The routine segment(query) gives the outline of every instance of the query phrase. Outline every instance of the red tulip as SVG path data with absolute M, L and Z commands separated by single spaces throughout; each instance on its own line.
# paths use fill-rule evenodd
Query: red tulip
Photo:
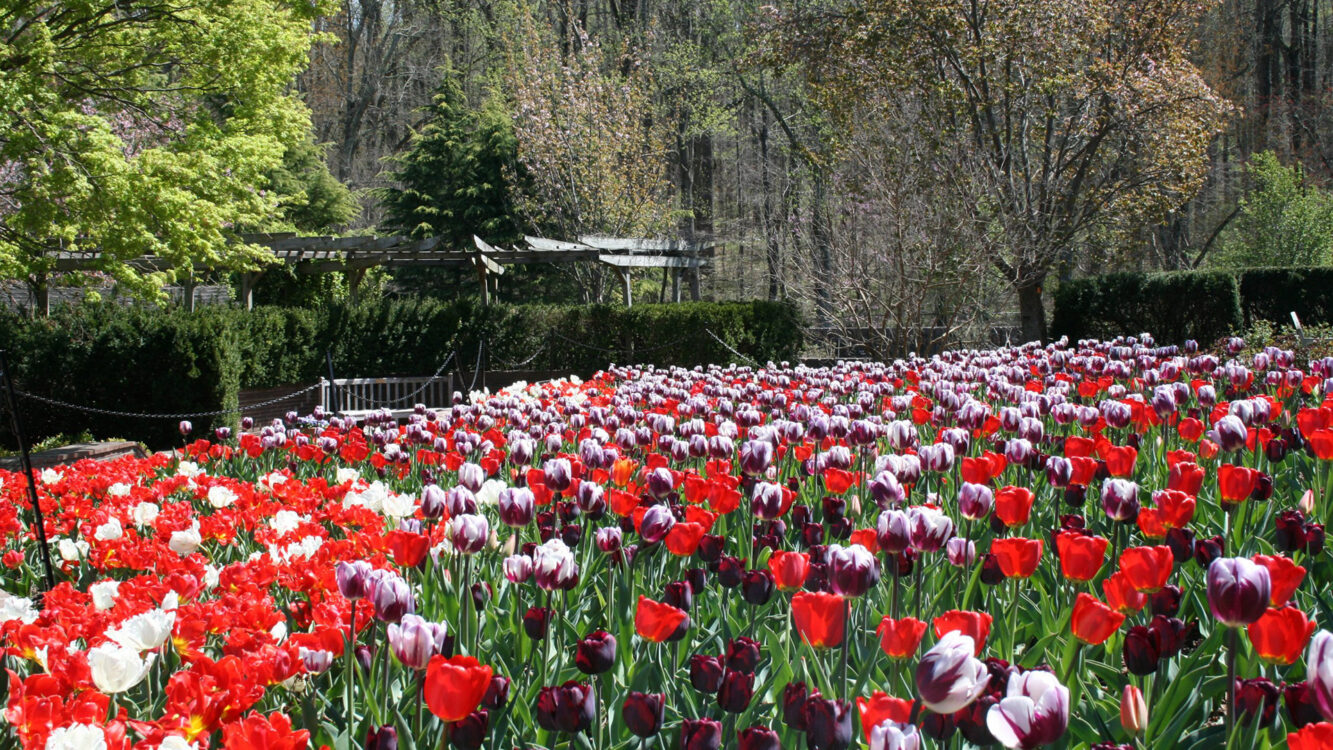
M 871 731 L 882 722 L 889 720 L 900 723 L 910 722 L 913 700 L 892 697 L 881 691 L 876 691 L 870 698 L 858 697 L 856 701 L 860 718 L 860 723 L 869 745 Z
M 635 628 L 640 637 L 652 642 L 660 643 L 668 640 L 688 626 L 688 616 L 686 612 L 673 606 L 655 601 L 641 595 L 638 600 L 635 616 Z
M 1308 437 L 1308 441 L 1317 458 L 1324 460 L 1328 460 L 1333 459 L 1333 430 L 1327 429 L 1319 429 L 1312 432 Z
M 1109 606 L 1117 611 L 1124 613 L 1136 612 L 1142 609 L 1148 601 L 1148 597 L 1135 589 L 1123 571 L 1118 571 L 1103 581 L 1102 586 L 1106 601 Z
M 995 515 L 1007 526 L 1011 527 L 1020 526 L 1028 522 L 1035 497 L 1032 491 L 1024 487 L 1005 486 L 995 492 Z
M 941 638 L 947 633 L 957 631 L 969 636 L 973 639 L 975 646 L 975 655 L 979 655 L 984 648 L 992 623 L 992 616 L 983 612 L 956 610 L 950 610 L 934 618 L 931 625 L 936 638 Z
M 1333 724 L 1324 722 L 1306 725 L 1297 732 L 1288 733 L 1287 738 L 1287 744 L 1288 750 L 1333 750 Z
M 991 545 L 990 553 L 995 556 L 1004 575 L 1009 578 L 1028 578 L 1035 572 L 1043 551 L 1043 541 L 1035 539 L 1013 538 L 995 539 Z
M 1090 581 L 1097 575 L 1103 564 L 1109 541 L 1104 537 L 1087 535 L 1075 530 L 1065 530 L 1056 534 L 1055 542 L 1062 573 L 1066 579 L 1077 581 Z
M 1253 561 L 1267 569 L 1270 577 L 1270 607 L 1282 607 L 1287 604 L 1293 594 L 1305 577 L 1306 569 L 1302 566 L 1297 565 L 1290 559 L 1284 556 L 1255 555 Z
M 478 708 L 490 685 L 494 673 L 491 667 L 482 665 L 472 656 L 456 656 L 448 658 L 438 654 L 431 657 L 427 666 L 422 692 L 428 707 L 437 717 L 447 722 L 461 721 Z
M 785 591 L 790 591 L 799 589 L 803 586 L 809 571 L 809 554 L 789 551 L 778 551 L 773 553 L 768 562 L 768 566 L 773 575 L 776 584 L 779 589 Z
M 665 545 L 670 552 L 678 556 L 684 557 L 693 554 L 698 547 L 702 537 L 706 532 L 705 527 L 699 523 L 687 522 L 675 523 L 664 539 Z
M 1218 469 L 1218 481 L 1220 498 L 1225 503 L 1239 503 L 1249 498 L 1254 489 L 1259 477 L 1259 472 L 1253 469 L 1223 463 Z
M 1166 585 L 1174 566 L 1174 559 L 1169 546 L 1161 546 L 1128 548 L 1120 554 L 1119 568 L 1134 589 L 1142 593 L 1154 593 Z
M 1089 645 L 1099 645 L 1112 635 L 1124 621 L 1126 616 L 1105 605 L 1090 594 L 1080 592 L 1072 611 L 1071 628 L 1074 635 L 1081 641 Z
M 1197 496 L 1201 488 L 1205 473 L 1203 468 L 1192 462 L 1179 462 L 1170 467 L 1168 478 L 1167 489 L 1182 492 L 1192 497 Z
M 1261 618 L 1247 626 L 1247 634 L 1256 652 L 1265 662 L 1285 666 L 1291 665 L 1300 657 L 1316 627 L 1316 623 L 1308 618 L 1302 610 L 1290 606 L 1279 608 L 1269 608 Z
M 891 658 L 900 659 L 913 658 L 918 649 L 926 628 L 926 623 L 917 619 L 909 617 L 898 620 L 885 616 L 881 621 L 876 631 L 880 638 L 880 645 L 885 654 Z
M 385 540 L 395 563 L 399 566 L 405 568 L 415 567 L 423 561 L 428 553 L 431 546 L 430 537 L 425 534 L 409 532 L 401 529 L 396 529 L 385 535 Z
M 1192 495 L 1183 491 L 1169 489 L 1153 493 L 1153 501 L 1160 511 L 1162 524 L 1167 528 L 1184 528 L 1192 521 L 1196 507 L 1196 500 Z
M 833 647 L 841 644 L 845 627 L 846 607 L 843 598 L 832 593 L 800 591 L 793 596 L 791 606 L 796 629 L 804 640 L 812 646 L 818 648 Z
M 1181 438 L 1189 442 L 1195 442 L 1202 436 L 1204 429 L 1204 425 L 1199 419 L 1191 418 L 1186 418 L 1180 421 L 1178 428 L 1178 432 Z
M 1114 477 L 1127 477 L 1132 476 L 1137 457 L 1137 450 L 1131 446 L 1108 446 L 1102 452 L 1102 457 L 1106 462 L 1108 473 Z

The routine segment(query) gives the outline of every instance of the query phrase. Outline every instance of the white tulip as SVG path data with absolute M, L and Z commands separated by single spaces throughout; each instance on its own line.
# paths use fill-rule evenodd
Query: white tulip
M 100 692 L 111 694 L 119 693 L 131 689 L 145 679 L 155 658 L 155 654 L 150 654 L 147 659 L 141 658 L 138 650 L 113 643 L 94 647 L 88 651 L 88 661 L 94 683 Z
M 202 543 L 202 537 L 199 531 L 199 525 L 196 520 L 190 529 L 173 532 L 169 541 L 169 548 L 182 557 L 192 554 Z
M 74 724 L 67 727 L 56 728 L 49 736 L 45 745 L 45 750 L 106 750 L 107 746 L 105 735 L 102 729 L 94 725 L 86 724 Z
M 105 580 L 89 585 L 89 591 L 96 609 L 100 611 L 105 611 L 114 607 L 117 598 L 120 582 L 113 580 Z
M 158 609 L 135 615 L 123 621 L 117 628 L 107 631 L 106 636 L 116 643 L 139 652 L 155 650 L 163 644 L 170 637 L 176 617 L 175 612 L 169 612 Z

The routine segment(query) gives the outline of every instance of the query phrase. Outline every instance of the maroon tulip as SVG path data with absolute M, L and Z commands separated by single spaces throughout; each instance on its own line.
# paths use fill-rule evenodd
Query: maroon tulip
M 743 574 L 741 583 L 742 597 L 746 602 L 755 605 L 762 605 L 767 603 L 771 598 L 775 590 L 775 580 L 773 574 L 768 569 L 749 569 Z
M 663 602 L 679 609 L 689 611 L 692 607 L 694 598 L 692 587 L 684 581 L 676 581 L 665 584 Z
M 1307 725 L 1325 721 L 1319 709 L 1315 694 L 1306 682 L 1299 682 L 1285 685 L 1283 690 L 1284 694 L 1284 701 L 1293 726 L 1298 729 Z
M 595 708 L 594 691 L 590 685 L 574 681 L 568 681 L 559 687 L 542 687 L 539 693 L 536 714 L 538 725 L 549 731 L 558 731 L 572 734 L 584 731 L 591 725 L 595 717 Z
M 627 696 L 622 706 L 622 717 L 630 731 L 640 737 L 651 737 L 660 731 L 664 718 L 665 694 L 649 694 L 631 691 Z
M 481 704 L 484 708 L 499 710 L 507 704 L 511 682 L 509 677 L 494 674 L 490 685 L 483 697 Z
M 489 727 L 488 713 L 484 708 L 471 713 L 463 719 L 449 724 L 449 737 L 451 744 L 463 750 L 479 750 L 484 744 Z
M 721 743 L 722 727 L 720 722 L 706 718 L 700 719 L 684 719 L 682 723 L 681 736 L 681 750 L 719 750 Z
M 689 667 L 690 681 L 692 686 L 698 691 L 709 694 L 717 692 L 721 686 L 725 670 L 721 658 L 702 654 L 695 654 L 690 658 Z
M 398 744 L 398 737 L 396 728 L 390 724 L 378 728 L 372 727 L 368 732 L 364 747 L 368 750 L 397 750 Z
M 804 709 L 806 702 L 812 695 L 805 682 L 789 682 L 784 688 L 781 700 L 783 723 L 791 729 L 801 732 L 806 730 L 806 725 Z M 817 690 L 812 693 L 815 698 L 819 693 Z
M 727 651 L 724 658 L 726 669 L 751 674 L 755 672 L 761 657 L 761 648 L 758 642 L 750 638 L 742 636 L 728 642 Z
M 1156 672 L 1161 655 L 1159 643 L 1147 627 L 1140 625 L 1135 625 L 1126 632 L 1123 648 L 1123 660 L 1126 668 L 1130 673 L 1141 676 Z
M 587 635 L 577 644 L 575 658 L 575 665 L 582 673 L 592 675 L 603 673 L 611 669 L 615 661 L 617 644 L 615 637 L 603 630 L 597 630 Z
M 738 750 L 781 750 L 779 735 L 771 729 L 764 727 L 750 727 L 737 733 L 737 744 Z
M 725 588 L 732 589 L 741 585 L 745 570 L 745 560 L 730 556 L 722 556 L 719 561 L 718 568 L 718 582 Z
M 547 634 L 552 613 L 550 609 L 538 606 L 532 606 L 525 614 L 523 620 L 524 631 L 531 640 L 543 640 Z
M 1277 705 L 1282 694 L 1281 689 L 1266 678 L 1237 679 L 1235 692 L 1237 711 L 1243 724 L 1249 726 L 1257 717 L 1262 727 L 1271 727 L 1276 717 Z
M 748 706 L 753 695 L 754 674 L 728 670 L 725 674 L 717 694 L 718 705 L 725 711 L 733 713 L 743 713 Z
M 806 702 L 804 711 L 805 715 L 807 743 L 811 750 L 844 750 L 850 746 L 852 739 L 852 717 L 851 704 L 846 701 L 835 701 L 811 696 Z

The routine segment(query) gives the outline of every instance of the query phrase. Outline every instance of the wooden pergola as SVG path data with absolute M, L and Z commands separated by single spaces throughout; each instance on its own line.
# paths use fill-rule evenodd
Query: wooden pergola
M 474 235 L 472 247 L 442 247 L 440 237 L 417 240 L 401 236 L 359 236 L 355 237 L 299 236 L 292 234 L 243 235 L 242 241 L 267 247 L 275 259 L 302 274 L 346 273 L 353 300 L 367 271 L 375 267 L 475 267 L 484 301 L 487 305 L 508 265 L 593 262 L 613 267 L 621 277 L 623 300 L 628 307 L 633 304 L 630 275 L 634 268 L 660 268 L 671 275 L 673 301 L 681 300 L 681 276 L 685 275 L 693 301 L 700 298 L 699 270 L 715 255 L 714 242 L 584 236 L 573 242 L 526 236 L 520 245 L 507 248 L 494 246 Z M 57 272 L 96 269 L 99 251 L 56 251 L 52 252 Z M 253 306 L 253 289 L 267 269 L 241 273 L 240 298 L 248 310 Z M 133 260 L 133 266 L 142 270 L 165 270 L 170 264 L 154 255 Z M 186 307 L 194 309 L 194 274 L 185 283 Z M 38 284 L 38 304 L 44 306 L 45 293 L 44 284 Z

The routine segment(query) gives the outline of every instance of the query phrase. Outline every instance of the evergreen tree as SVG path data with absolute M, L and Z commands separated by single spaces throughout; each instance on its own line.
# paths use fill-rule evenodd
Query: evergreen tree
M 474 233 L 492 243 L 509 243 L 521 237 L 511 210 L 509 179 L 518 177 L 517 146 L 511 121 L 502 103 L 490 97 L 480 110 L 469 106 L 456 73 L 447 67 L 430 110 L 431 116 L 407 152 L 393 159 L 396 168 L 389 176 L 397 185 L 379 192 L 386 215 L 384 229 L 422 238 L 440 235 L 452 247 L 470 247 Z

